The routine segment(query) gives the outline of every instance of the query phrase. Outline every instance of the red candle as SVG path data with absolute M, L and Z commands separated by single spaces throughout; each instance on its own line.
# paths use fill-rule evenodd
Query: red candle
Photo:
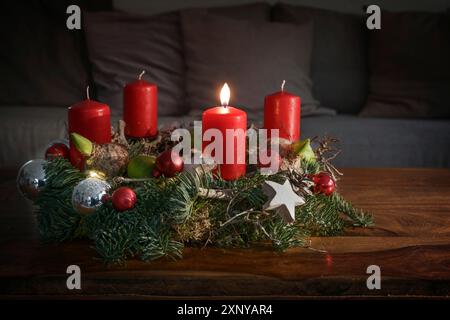
M 222 149 L 222 159 L 215 159 L 220 163 L 219 170 L 221 177 L 225 180 L 234 180 L 246 174 L 246 140 L 247 114 L 243 111 L 237 108 L 228 105 L 230 93 L 228 85 L 225 84 L 221 92 L 221 98 L 222 106 L 218 106 L 210 108 L 203 112 L 202 122 L 203 152 L 207 146 L 216 140 L 205 141 L 205 132 L 209 129 L 216 129 L 222 133 L 222 145 L 217 146 Z M 216 150 L 214 150 L 211 157 L 219 157 Z M 233 129 L 228 131 L 228 138 L 227 135 L 227 129 Z
M 157 86 L 141 79 L 145 72 L 144 70 L 139 76 L 138 80 L 126 85 L 124 89 L 124 97 L 123 116 L 126 124 L 125 129 L 125 134 L 128 136 L 138 138 L 149 137 L 153 137 L 157 135 Z
M 265 97 L 264 110 L 264 129 L 279 129 L 279 137 L 286 139 L 292 142 L 296 141 L 300 139 L 300 118 L 301 102 L 300 97 L 284 91 L 284 87 L 285 81 L 282 82 L 281 91 Z M 269 130 L 268 135 L 271 134 Z
M 89 99 L 89 86 L 87 89 L 87 99 L 73 105 L 68 108 L 68 123 L 69 135 L 74 132 L 80 134 L 93 142 L 100 144 L 110 143 L 111 141 L 110 109 L 108 105 Z M 84 165 L 84 161 L 83 157 L 70 142 L 70 160 L 73 165 L 81 170 Z

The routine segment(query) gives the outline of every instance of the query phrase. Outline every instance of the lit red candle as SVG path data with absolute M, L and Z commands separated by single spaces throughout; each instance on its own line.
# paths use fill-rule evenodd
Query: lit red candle
M 110 109 L 108 105 L 89 99 L 89 86 L 87 89 L 87 99 L 73 105 L 68 108 L 68 125 L 69 135 L 74 132 L 80 134 L 93 142 L 100 144 L 110 143 L 111 141 Z M 84 161 L 83 157 L 70 142 L 70 160 L 73 165 L 81 170 L 84 165 Z
M 300 121 L 301 101 L 300 97 L 284 91 L 284 87 L 285 81 L 283 81 L 280 91 L 265 97 L 264 108 L 264 129 L 279 129 L 279 137 L 293 142 L 300 139 Z
M 123 119 L 125 122 L 125 134 L 130 137 L 140 138 L 147 137 L 153 137 L 157 135 L 157 128 L 158 124 L 157 113 L 157 86 L 141 79 L 145 72 L 144 71 L 139 75 L 138 80 L 126 85 L 124 89 Z
M 230 94 L 229 86 L 225 84 L 221 91 L 220 97 L 222 105 L 210 108 L 203 112 L 202 122 L 203 152 L 209 144 L 216 140 L 209 141 L 205 140 L 205 134 L 208 129 L 215 129 L 221 132 L 222 140 L 222 144 L 217 146 L 222 148 L 222 159 L 219 159 L 219 170 L 221 177 L 225 180 L 234 180 L 246 174 L 246 140 L 247 114 L 243 111 L 237 108 L 228 105 Z M 217 150 L 214 150 L 211 155 L 213 157 L 217 156 Z

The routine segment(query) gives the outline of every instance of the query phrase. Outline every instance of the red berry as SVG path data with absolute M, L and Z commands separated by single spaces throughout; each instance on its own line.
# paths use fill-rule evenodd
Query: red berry
M 113 193 L 112 197 L 112 201 L 114 208 L 118 211 L 125 211 L 133 208 L 135 205 L 137 201 L 136 193 L 133 189 L 126 187 L 121 187 L 117 189 Z
M 70 158 L 69 157 L 69 148 L 63 143 L 55 143 L 48 147 L 45 153 L 45 159 L 50 160 L 48 159 L 53 159 L 57 157 L 62 157 L 66 159 Z
M 182 171 L 184 166 L 184 162 L 182 158 L 179 154 L 171 150 L 166 150 L 157 157 L 156 162 L 156 172 L 153 174 L 157 174 L 157 170 L 166 177 L 174 177 L 178 173 Z
M 70 161 L 72 165 L 73 166 L 81 171 L 85 170 L 84 169 L 86 160 L 84 156 L 75 148 L 71 148 L 69 152 L 70 154 Z
M 154 168 L 152 172 L 152 176 L 155 178 L 158 178 L 162 175 L 160 171 L 155 168 Z
M 319 176 L 317 173 L 316 175 L 312 175 L 311 178 L 311 180 L 315 183 L 313 184 L 317 184 L 319 181 Z
M 315 185 L 314 186 L 314 192 L 317 193 L 321 193 L 328 196 L 332 194 L 335 190 L 335 182 L 330 174 L 326 172 L 322 172 L 318 174 L 317 174 L 312 177 L 312 179 Z
M 101 199 L 102 203 L 106 203 L 111 200 L 111 196 L 108 194 L 104 194 Z

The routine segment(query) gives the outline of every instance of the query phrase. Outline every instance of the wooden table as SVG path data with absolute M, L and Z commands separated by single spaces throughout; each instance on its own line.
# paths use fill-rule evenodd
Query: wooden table
M 346 298 L 366 296 L 383 296 L 406 297 L 415 296 L 448 297 L 450 292 L 450 170 L 442 169 L 346 169 L 344 177 L 340 183 L 340 192 L 356 205 L 373 213 L 377 225 L 372 229 L 350 229 L 344 237 L 312 238 L 312 249 L 293 249 L 281 255 L 264 248 L 229 250 L 211 248 L 205 249 L 184 249 L 184 259 L 177 261 L 163 260 L 151 263 L 129 261 L 126 266 L 107 267 L 94 257 L 95 253 L 89 242 L 81 241 L 58 245 L 40 245 L 36 223 L 29 204 L 19 196 L 15 188 L 15 171 L 2 172 L 0 188 L 1 211 L 0 218 L 0 297 L 72 297 L 93 298 L 97 297 L 146 298 L 226 297 L 287 298 L 324 297 L 336 296 Z M 82 274 L 82 290 L 67 290 L 66 285 L 66 267 L 72 264 L 80 266 Z M 365 271 L 369 265 L 378 265 L 381 269 L 381 290 L 368 290 L 366 283 L 368 275 Z

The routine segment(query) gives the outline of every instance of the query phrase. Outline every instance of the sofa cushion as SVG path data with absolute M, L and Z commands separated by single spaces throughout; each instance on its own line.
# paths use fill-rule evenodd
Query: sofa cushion
M 103 13 L 85 14 L 84 25 L 88 49 L 97 95 L 97 99 L 110 105 L 113 114 L 121 114 L 123 102 L 123 88 L 126 83 L 136 80 L 142 70 L 147 71 L 143 79 L 158 84 L 158 92 L 159 114 L 164 115 L 177 114 L 182 113 L 184 96 L 183 87 L 183 63 L 178 13 L 169 13 L 151 17 L 121 12 L 107 12 Z
M 113 113 L 117 115 L 122 113 L 123 97 L 123 87 L 127 83 L 135 80 L 142 70 L 146 70 L 145 79 L 158 85 L 159 115 L 179 115 L 187 112 L 185 101 L 183 49 L 179 23 L 179 12 L 174 12 L 152 16 L 147 16 L 122 12 L 112 12 L 110 13 L 95 13 L 85 15 L 84 25 L 86 32 L 87 43 L 98 99 L 110 105 Z M 245 17 L 255 20 L 264 20 L 269 18 L 270 7 L 263 3 L 222 8 L 204 9 L 195 9 L 199 12 L 210 12 L 237 19 Z
M 306 111 L 317 107 L 317 103 L 311 93 L 311 81 L 309 77 L 310 60 L 312 41 L 312 23 L 306 23 L 300 26 L 263 22 L 235 21 L 210 14 L 183 12 L 181 21 L 185 47 L 186 73 L 186 90 L 188 104 L 192 110 L 197 111 L 219 103 L 218 95 L 223 83 L 227 82 L 231 88 L 231 104 L 241 107 L 248 111 L 256 112 L 262 110 L 265 95 L 279 90 L 282 80 L 287 80 L 286 90 L 300 95 L 302 100 L 302 110 Z
M 111 7 L 111 1 L 103 0 L 94 5 L 89 1 L 57 1 L 39 0 L 26 1 L 20 0 L 18 1 L 1 1 L 0 8 L 2 15 L 0 22 L 0 41 L 2 45 L 0 52 L 0 105 L 14 104 L 19 105 L 40 105 L 67 106 L 83 98 L 86 87 L 89 81 L 88 63 L 84 45 L 82 30 L 69 30 L 66 26 L 67 13 L 66 8 L 71 4 L 77 4 L 81 6 L 83 13 L 90 9 L 107 9 Z
M 370 32 L 369 56 L 370 76 L 369 97 L 361 115 L 369 117 L 450 117 L 450 20 L 448 15 L 436 13 L 423 13 L 413 12 L 393 13 L 382 11 L 382 29 Z
M 427 120 L 364 118 L 353 115 L 343 115 L 334 117 L 310 117 L 302 120 L 302 138 L 327 135 L 340 139 L 339 147 L 342 151 L 333 163 L 341 167 L 450 167 L 450 121 L 446 120 Z
M 311 18 L 314 22 L 314 38 L 312 55 L 311 76 L 313 83 L 313 93 L 322 106 L 334 109 L 341 113 L 356 113 L 360 111 L 367 97 L 367 84 L 368 80 L 367 61 L 367 30 L 361 16 L 330 11 L 322 9 L 304 7 L 285 4 L 279 4 L 274 7 L 274 21 L 293 23 L 302 23 Z

